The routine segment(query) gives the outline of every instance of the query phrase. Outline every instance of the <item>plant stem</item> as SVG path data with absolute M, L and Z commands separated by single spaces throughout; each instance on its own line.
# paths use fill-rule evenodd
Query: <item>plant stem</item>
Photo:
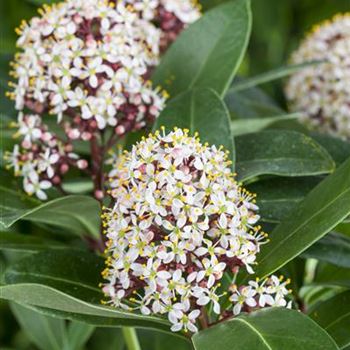
M 122 327 L 123 334 L 126 345 L 128 350 L 141 350 L 141 349 L 136 332 L 134 328 L 128 327 Z

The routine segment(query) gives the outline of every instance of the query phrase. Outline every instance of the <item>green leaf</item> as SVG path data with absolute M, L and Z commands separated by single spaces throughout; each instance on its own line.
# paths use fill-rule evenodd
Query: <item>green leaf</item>
M 87 348 L 89 350 L 124 350 L 124 341 L 123 337 L 121 333 L 121 329 L 101 327 L 96 329 L 96 330 L 89 341 Z
M 269 127 L 274 124 L 278 122 L 291 120 L 295 120 L 300 115 L 297 113 L 288 114 L 279 116 L 259 118 L 254 118 L 234 119 L 231 123 L 232 135 L 237 136 L 242 135 L 250 133 L 257 132 Z
M 328 152 L 334 160 L 338 166 L 339 165 L 341 164 L 345 161 L 350 157 L 350 142 L 345 141 L 338 138 L 332 137 L 328 135 L 311 133 L 312 138 L 328 151 Z
M 166 344 L 166 350 L 193 350 L 189 339 L 180 338 L 175 334 L 167 334 L 159 331 L 140 329 L 138 329 L 137 332 L 139 338 L 140 344 L 142 349 L 159 350 L 164 350 L 164 344 Z
M 213 327 L 195 334 L 192 339 L 196 350 L 211 350 L 215 348 L 222 350 L 242 350 L 293 350 L 297 349 L 308 350 L 336 350 L 338 348 L 332 338 L 320 327 L 309 318 L 300 312 L 279 308 L 269 308 L 260 311 L 254 312 L 249 315 L 244 315 L 237 317 Z
M 313 189 L 290 215 L 274 229 L 270 235 L 270 242 L 262 247 L 262 251 L 259 255 L 259 264 L 256 270 L 256 274 L 262 277 L 267 275 L 275 271 L 297 256 L 335 227 L 339 223 L 350 214 L 350 159 Z
M 67 332 L 67 341 L 68 343 L 67 350 L 81 350 L 92 334 L 95 329 L 95 327 L 91 325 L 80 322 L 71 322 L 68 327 Z
M 265 92 L 260 89 L 256 88 L 252 88 L 241 92 L 233 93 L 228 93 L 225 97 L 225 102 L 229 109 L 230 113 L 233 118 L 241 118 L 246 120 L 252 118 L 270 117 L 276 115 L 276 116 L 288 113 L 280 108 Z
M 236 169 L 239 181 L 246 181 L 260 175 L 299 176 L 306 176 L 324 174 L 334 171 L 334 162 L 326 151 L 312 139 L 304 134 L 293 131 L 281 130 L 267 130 L 257 133 L 243 135 L 236 137 L 236 151 L 237 165 Z
M 344 349 L 350 346 L 350 331 L 349 333 L 350 325 L 350 291 L 346 291 L 318 304 L 315 308 L 312 309 L 310 313 L 310 317 L 315 321 L 331 335 L 338 345 L 340 349 Z
M 38 348 L 42 350 L 46 350 L 50 349 L 55 350 L 63 350 L 66 337 L 65 321 L 59 319 L 43 315 L 16 303 L 10 303 L 11 309 L 22 328 L 27 335 Z
M 247 186 L 250 192 L 257 194 L 256 203 L 259 208 L 259 214 L 261 217 L 261 222 L 278 223 L 287 217 L 290 213 L 321 180 L 316 177 L 301 177 L 299 178 L 274 178 L 262 180 L 254 183 Z
M 101 305 L 100 300 L 104 298 L 101 290 L 98 285 L 102 280 L 101 273 L 104 268 L 104 262 L 102 258 L 90 253 L 82 251 L 68 251 L 54 250 L 37 253 L 24 258 L 10 266 L 5 273 L 5 285 L 0 287 L 0 297 L 32 306 L 48 315 L 80 321 L 94 325 L 113 326 L 136 326 L 159 329 L 169 331 L 168 322 L 161 318 L 145 316 Z
M 279 79 L 286 77 L 295 73 L 306 67 L 319 64 L 323 61 L 312 61 L 310 62 L 306 62 L 299 64 L 295 64 L 284 67 L 281 67 L 268 72 L 263 73 L 257 76 L 250 78 L 240 82 L 234 83 L 228 91 L 228 93 L 233 93 L 244 90 L 249 89 L 258 85 L 273 81 Z
M 344 235 L 333 232 L 330 233 L 322 239 L 313 244 L 310 248 L 305 251 L 302 255 L 305 258 L 312 258 L 316 259 L 320 261 L 328 262 L 337 266 L 345 267 L 350 268 L 350 239 Z
M 160 85 L 168 91 L 172 97 L 193 87 L 210 88 L 214 89 L 220 96 L 224 95 L 232 80 L 241 62 L 247 47 L 251 29 L 251 13 L 249 0 L 234 0 L 223 4 L 207 12 L 196 22 L 183 31 L 166 53 L 153 75 L 152 79 L 155 85 Z
M 65 181 L 62 185 L 63 190 L 69 193 L 75 194 L 79 194 L 90 193 L 93 191 L 93 183 L 91 179 L 87 179 L 83 178 L 81 179 L 77 179 L 69 181 Z
M 0 223 L 7 228 L 11 227 L 15 223 L 20 220 L 25 220 L 43 224 L 47 224 L 66 229 L 76 234 L 89 234 L 98 237 L 100 228 L 100 217 L 99 219 L 100 207 L 98 201 L 88 196 L 74 195 L 62 197 L 42 204 L 35 200 L 30 199 L 19 192 L 0 187 L 0 193 L 4 200 L 0 207 L 2 212 Z
M 213 90 L 207 89 L 195 89 L 184 93 L 169 102 L 167 106 L 158 119 L 153 130 L 159 129 L 160 126 L 165 126 L 168 131 L 175 127 L 183 128 L 187 128 L 192 135 L 197 131 L 202 141 L 219 146 L 222 145 L 234 156 L 234 145 L 230 127 L 230 119 L 229 114 L 225 105 L 217 94 Z
M 67 246 L 55 241 L 50 241 L 40 237 L 36 237 L 31 235 L 27 235 L 10 232 L 0 232 L 0 250 L 11 251 L 30 252 L 34 252 L 47 249 L 49 248 L 54 249 L 66 249 Z
M 331 264 L 322 263 L 318 265 L 317 272 L 315 277 L 312 283 L 316 285 L 329 286 L 339 286 L 343 287 L 350 288 L 350 269 L 348 268 L 341 267 Z

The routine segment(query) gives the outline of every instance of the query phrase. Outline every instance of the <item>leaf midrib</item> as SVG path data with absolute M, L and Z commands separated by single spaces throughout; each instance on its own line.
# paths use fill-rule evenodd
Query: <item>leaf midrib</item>
M 265 345 L 268 350 L 273 350 L 273 348 L 269 345 L 267 341 L 259 331 L 259 330 L 255 328 L 248 322 L 241 318 L 236 318 L 234 321 L 238 322 L 242 322 L 245 326 L 252 330 L 262 341 L 264 345 Z
M 207 63 L 211 57 L 211 56 L 213 52 L 224 35 L 222 34 L 223 32 L 225 33 L 227 29 L 230 25 L 236 21 L 233 17 L 226 25 L 225 25 L 221 33 L 221 34 L 218 39 L 208 52 L 207 56 L 200 67 L 199 68 L 197 73 L 194 77 L 192 81 L 189 85 L 188 89 L 190 89 L 194 87 L 197 81 L 199 76 L 202 74 L 204 67 L 206 67 Z M 239 61 L 241 60 L 239 59 L 236 63 L 232 70 L 233 72 L 235 71 Z M 247 38 L 245 38 L 245 45 L 243 46 L 246 46 Z M 247 3 L 245 0 L 245 6 L 247 9 Z M 239 57 L 240 58 L 242 57 L 242 53 Z M 223 95 L 221 91 L 220 96 Z M 222 90 L 225 91 L 225 89 Z

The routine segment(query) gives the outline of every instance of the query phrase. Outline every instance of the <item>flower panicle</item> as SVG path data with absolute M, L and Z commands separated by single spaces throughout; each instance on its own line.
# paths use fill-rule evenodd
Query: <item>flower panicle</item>
M 221 281 L 224 274 L 236 275 L 242 269 L 253 275 L 257 255 L 267 239 L 258 224 L 258 208 L 254 202 L 255 195 L 245 190 L 236 182 L 229 166 L 228 155 L 223 148 L 201 143 L 198 134 L 191 136 L 189 130 L 176 128 L 169 133 L 162 127 L 159 131 L 148 135 L 117 159 L 109 175 L 112 204 L 109 208 L 104 208 L 102 218 L 105 234 L 108 240 L 106 247 L 106 269 L 102 276 L 107 280 L 103 285 L 103 290 L 110 304 L 116 307 L 137 310 L 146 315 L 151 314 L 167 315 L 174 332 L 182 330 L 196 332 L 198 319 L 207 305 L 212 304 L 214 312 L 221 318 L 227 310 L 221 310 L 220 299 L 229 292 L 234 306 L 231 312 L 235 314 L 263 306 L 285 306 L 287 292 L 275 276 L 264 282 L 263 298 L 257 302 L 261 286 L 248 284 L 229 291 L 221 291 Z

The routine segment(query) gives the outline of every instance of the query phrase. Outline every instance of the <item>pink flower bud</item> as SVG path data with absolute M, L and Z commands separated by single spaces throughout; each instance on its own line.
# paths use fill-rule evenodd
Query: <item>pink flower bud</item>
M 54 176 L 52 180 L 51 180 L 54 185 L 57 185 L 61 183 L 61 178 L 58 176 Z
M 60 173 L 63 174 L 67 173 L 69 169 L 69 165 L 65 163 L 61 165 L 60 168 Z
M 27 149 L 31 148 L 31 142 L 27 140 L 23 140 L 21 144 L 23 148 Z
M 94 193 L 95 198 L 99 200 L 103 199 L 104 195 L 103 191 L 99 190 L 96 190 Z
M 92 134 L 89 132 L 83 132 L 81 135 L 82 140 L 84 141 L 88 141 L 92 138 Z
M 68 137 L 73 140 L 75 140 L 79 138 L 80 137 L 80 133 L 78 129 L 72 129 L 68 131 Z
M 122 125 L 120 125 L 116 127 L 115 130 L 116 134 L 120 136 L 124 134 L 125 132 L 126 131 L 124 126 Z
M 88 167 L 88 163 L 85 159 L 81 159 L 77 161 L 77 167 L 80 169 L 86 169 Z

